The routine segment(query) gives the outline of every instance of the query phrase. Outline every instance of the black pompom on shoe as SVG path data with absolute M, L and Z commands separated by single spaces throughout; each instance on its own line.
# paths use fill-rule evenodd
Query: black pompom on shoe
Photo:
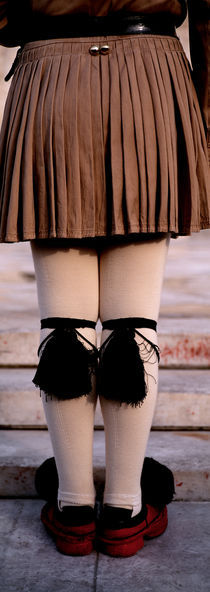
M 165 465 L 150 457 L 145 457 L 142 471 L 141 480 L 142 499 L 142 503 L 161 508 L 168 504 L 172 502 L 175 493 L 175 488 L 174 477 L 172 471 Z
M 52 502 L 57 500 L 58 486 L 59 485 L 58 480 L 58 475 L 54 456 L 47 459 L 40 465 L 36 471 L 35 476 L 35 488 L 37 493 L 40 498 L 47 501 Z
M 173 497 L 175 493 L 175 486 L 173 473 L 167 466 L 150 457 L 145 457 L 141 477 L 142 503 L 161 508 L 173 501 Z M 54 457 L 51 457 L 43 462 L 37 470 L 35 476 L 35 488 L 39 497 L 44 500 L 53 502 L 57 499 L 58 487 L 58 477 L 56 465 Z

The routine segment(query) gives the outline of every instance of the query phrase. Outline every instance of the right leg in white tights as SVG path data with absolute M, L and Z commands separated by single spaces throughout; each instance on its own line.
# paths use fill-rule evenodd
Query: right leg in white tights
M 59 486 L 58 499 L 60 508 L 67 505 L 95 505 L 95 492 L 93 480 L 92 457 L 94 417 L 97 396 L 96 392 L 95 377 L 93 375 L 92 386 L 92 392 L 87 396 L 83 396 L 77 399 L 59 400 L 55 397 L 46 397 L 42 392 L 42 399 L 49 431 L 51 439 L 59 477 Z M 98 255 L 94 249 L 88 249 L 64 248 L 47 245 L 45 241 L 32 241 L 31 246 L 36 275 L 40 313 L 41 319 L 51 317 L 83 318 L 97 322 L 99 301 L 98 266 Z M 96 331 L 91 328 L 80 328 L 80 333 L 96 346 Z M 40 336 L 40 343 L 50 333 L 53 329 L 42 329 Z M 87 348 L 90 347 L 84 342 Z M 69 382 L 71 377 L 69 372 Z
M 145 362 L 145 369 L 148 374 L 148 393 L 141 407 L 133 407 L 125 403 L 122 404 L 100 397 L 105 429 L 106 443 L 106 480 L 104 496 L 104 503 L 109 505 L 133 509 L 133 517 L 141 510 L 141 494 L 140 483 L 142 467 L 156 403 L 158 380 L 158 361 L 155 352 L 151 359 L 153 364 Z M 100 259 L 100 316 L 101 322 L 106 320 L 130 317 L 144 317 L 148 319 L 158 320 L 162 282 L 169 241 L 169 236 L 165 236 L 160 239 L 115 247 L 103 250 Z M 157 344 L 157 334 L 153 329 L 143 328 L 138 330 L 152 342 Z M 105 329 L 102 333 L 102 344 L 111 332 Z M 142 341 L 137 334 L 136 341 Z

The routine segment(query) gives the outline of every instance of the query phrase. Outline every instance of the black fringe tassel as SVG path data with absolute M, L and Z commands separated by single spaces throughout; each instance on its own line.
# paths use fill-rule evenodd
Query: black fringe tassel
M 96 369 L 98 354 L 97 348 L 87 349 L 78 338 L 77 331 L 73 328 L 57 328 L 46 338 L 46 342 L 41 353 L 38 367 L 32 382 L 43 391 L 46 395 L 52 394 L 61 400 L 76 398 L 86 395 L 91 392 L 92 387 L 91 382 L 91 373 L 95 373 Z M 40 347 L 42 348 L 44 341 Z
M 150 457 L 145 457 L 144 462 L 141 478 L 142 500 L 143 503 L 147 503 L 153 506 L 162 507 L 166 504 L 172 503 L 175 492 L 175 486 L 174 477 L 172 471 L 165 465 L 161 463 Z
M 149 361 L 149 359 L 155 351 L 159 359 L 158 348 L 133 328 L 123 327 L 113 330 L 105 342 L 101 346 L 99 354 L 98 389 L 98 394 L 107 399 L 119 401 L 121 405 L 123 402 L 135 407 L 141 406 L 147 394 L 148 389 L 145 379 L 144 361 Z M 134 339 L 136 331 L 143 339 L 143 353 L 141 358 L 139 346 Z

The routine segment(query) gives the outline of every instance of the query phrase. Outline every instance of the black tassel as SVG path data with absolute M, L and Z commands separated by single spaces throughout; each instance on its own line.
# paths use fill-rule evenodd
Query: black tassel
M 134 339 L 136 330 L 134 328 L 123 327 L 114 330 L 100 348 L 100 355 L 98 379 L 98 393 L 107 399 L 115 400 L 121 403 L 124 402 L 133 406 L 141 406 L 147 394 L 148 388 L 145 379 L 144 361 L 148 361 L 151 356 L 158 348 L 141 335 L 145 341 L 145 346 L 143 341 L 141 345 L 143 345 L 142 357 L 141 358 L 139 346 Z
M 77 333 L 80 334 L 73 328 L 57 328 L 43 341 L 39 349 L 43 347 L 36 373 L 32 382 L 46 394 L 52 394 L 62 400 L 76 398 L 90 393 L 92 388 L 91 381 L 91 373 L 96 371 L 98 352 L 97 348 L 87 349 L 78 338 Z

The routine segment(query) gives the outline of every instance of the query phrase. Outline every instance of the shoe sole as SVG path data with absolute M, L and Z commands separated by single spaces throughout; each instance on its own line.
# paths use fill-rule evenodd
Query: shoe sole
M 144 547 L 144 539 L 148 540 L 159 536 L 164 533 L 167 527 L 168 523 L 167 507 L 165 506 L 164 508 L 153 522 L 146 528 L 141 532 L 129 535 L 120 541 L 118 537 L 109 539 L 108 536 L 108 532 L 102 535 L 101 539 L 99 535 L 98 541 L 97 550 L 105 554 L 115 557 L 128 557 L 134 555 L 141 549 Z M 112 534 L 114 536 L 114 530 Z

